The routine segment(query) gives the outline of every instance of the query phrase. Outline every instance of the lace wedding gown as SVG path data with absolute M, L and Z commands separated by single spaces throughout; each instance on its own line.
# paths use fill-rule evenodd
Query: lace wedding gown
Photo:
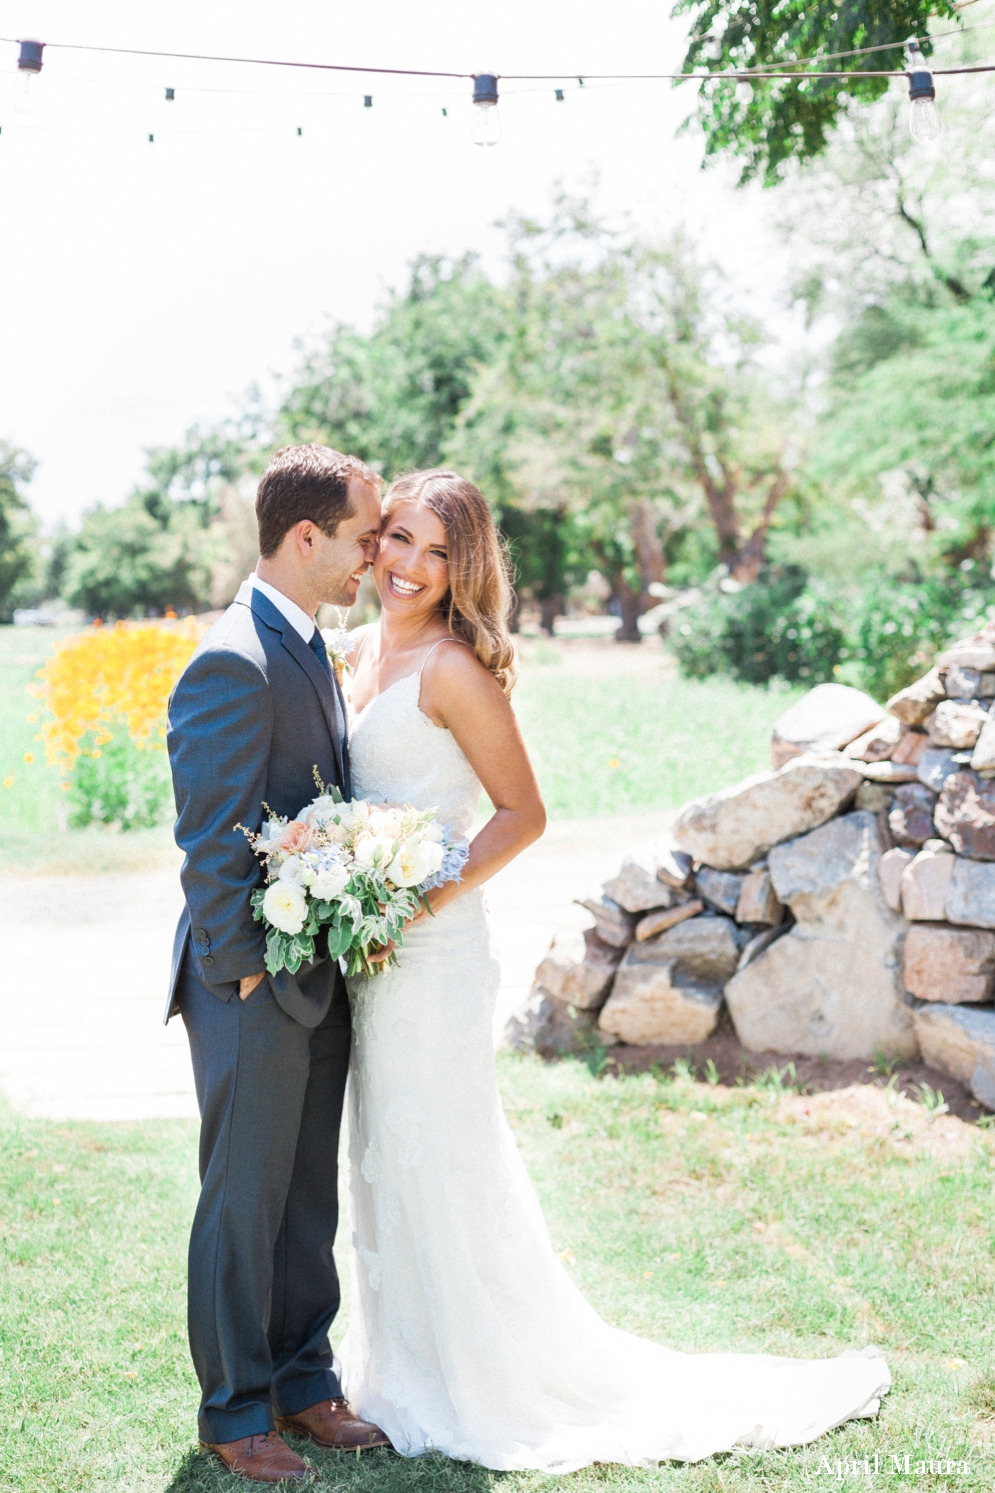
M 648 1466 L 665 1459 L 697 1460 L 737 1444 L 782 1446 L 807 1442 L 850 1418 L 874 1415 L 891 1379 L 876 1348 L 816 1361 L 741 1354 L 683 1354 L 612 1328 L 586 1302 L 554 1254 L 539 1204 L 504 1117 L 495 1080 L 491 1023 L 499 978 L 480 891 L 475 889 L 408 931 L 398 966 L 372 980 L 351 980 L 354 1038 L 349 1124 L 355 1279 L 350 1322 L 341 1350 L 345 1393 L 360 1415 L 382 1426 L 402 1455 L 436 1451 L 498 1470 L 534 1469 L 565 1474 L 596 1461 Z M 374 699 L 355 721 L 351 743 L 354 792 L 369 799 L 439 807 L 439 821 L 464 834 L 474 817 L 482 788 L 449 731 L 435 726 L 419 708 L 420 674 L 405 677 Z

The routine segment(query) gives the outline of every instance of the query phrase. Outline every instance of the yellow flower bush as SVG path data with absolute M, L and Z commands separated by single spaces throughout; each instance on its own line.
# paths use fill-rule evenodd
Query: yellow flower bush
M 41 730 L 48 758 L 70 771 L 80 755 L 96 756 L 122 727 L 138 749 L 164 750 L 167 703 L 172 688 L 200 640 L 202 627 L 193 620 L 179 622 L 117 623 L 111 628 L 94 627 L 60 645 L 39 673 L 39 693 L 51 714 Z

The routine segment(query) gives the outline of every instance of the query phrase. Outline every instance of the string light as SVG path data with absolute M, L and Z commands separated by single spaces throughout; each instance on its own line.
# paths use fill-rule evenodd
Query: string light
M 557 102 L 564 102 L 565 95 L 563 89 L 555 89 L 555 98 Z
M 43 65 L 43 52 L 45 44 L 36 40 L 21 40 L 17 66 L 21 82 L 19 94 L 14 107 L 19 114 L 30 114 L 36 112 L 40 104 L 39 89 L 40 76 Z
M 912 136 L 917 142 L 924 143 L 935 139 L 941 132 L 941 120 L 935 100 L 935 91 L 932 74 L 929 70 L 916 38 L 912 38 L 908 44 L 909 59 L 908 74 L 910 105 L 909 125 Z
M 498 76 L 493 74 L 481 73 L 473 75 L 473 92 L 472 99 L 474 110 L 472 136 L 474 143 L 480 146 L 491 146 L 497 144 L 501 137 L 501 123 L 498 111 Z
M 171 102 L 175 100 L 175 88 L 166 86 L 165 91 L 165 99 L 167 102 Z
M 364 95 L 364 108 L 370 109 L 373 105 L 373 97 L 370 95 Z

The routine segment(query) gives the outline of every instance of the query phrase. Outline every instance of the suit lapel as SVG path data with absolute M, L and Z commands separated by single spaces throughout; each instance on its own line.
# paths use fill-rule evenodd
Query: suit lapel
M 314 652 L 303 640 L 295 628 L 265 596 L 254 587 L 250 587 L 249 603 L 255 615 L 281 635 L 283 647 L 303 670 L 315 688 L 325 717 L 344 794 L 349 785 L 347 767 L 343 760 L 341 732 L 337 708 L 337 686 L 325 671 Z M 244 586 L 235 600 L 243 601 Z M 343 706 L 341 720 L 346 720 Z

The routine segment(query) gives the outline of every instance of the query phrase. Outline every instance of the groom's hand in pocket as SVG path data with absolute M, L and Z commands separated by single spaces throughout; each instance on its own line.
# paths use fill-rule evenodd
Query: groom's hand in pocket
M 264 972 L 262 972 L 251 976 L 240 979 L 238 992 L 240 1000 L 244 1001 L 257 987 L 264 977 Z

